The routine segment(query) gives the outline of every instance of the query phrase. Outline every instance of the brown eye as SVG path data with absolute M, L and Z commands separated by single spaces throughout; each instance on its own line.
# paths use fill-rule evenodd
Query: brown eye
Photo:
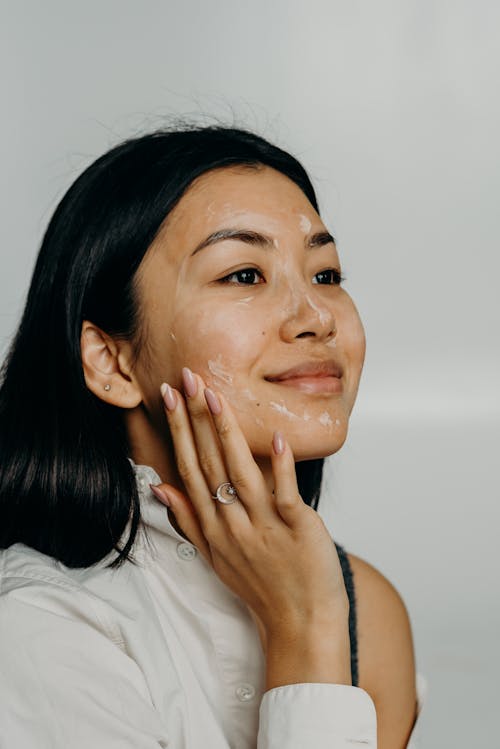
M 317 283 L 325 285 L 340 285 L 345 278 L 338 269 L 328 269 L 318 273 L 315 277 L 323 277 L 324 280 L 317 282 Z
M 243 285 L 257 285 L 253 282 L 253 278 L 258 274 L 262 278 L 263 278 L 262 274 L 257 269 L 253 268 L 245 268 L 234 272 L 219 280 L 220 283 L 226 283 L 230 284 L 235 283 L 237 284 L 240 283 Z M 232 279 L 236 277 L 239 279 L 237 281 L 233 281 Z

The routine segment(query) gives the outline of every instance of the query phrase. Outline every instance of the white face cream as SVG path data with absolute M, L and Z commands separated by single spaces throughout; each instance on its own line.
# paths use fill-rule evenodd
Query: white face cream
M 235 413 L 254 456 L 268 457 L 274 430 L 281 429 L 298 460 L 333 454 L 344 442 L 364 359 L 364 332 L 356 310 L 347 292 L 334 282 L 317 283 L 316 275 L 327 269 L 341 266 L 334 242 L 308 249 L 305 241 L 315 233 L 328 231 L 299 186 L 274 169 L 263 167 L 257 170 L 219 169 L 201 176 L 179 201 L 153 245 L 154 251 L 142 271 L 142 297 L 148 321 L 148 344 L 154 359 L 158 377 L 151 376 L 153 402 L 157 397 L 157 382 L 165 381 L 182 390 L 181 369 L 185 365 L 201 376 L 207 386 L 221 392 Z M 320 392 L 272 382 L 265 378 L 309 360 L 313 361 L 333 359 L 343 367 L 342 387 L 339 392 Z M 241 232 L 243 237 L 218 240 L 194 252 L 209 236 L 224 229 Z M 339 331 L 332 340 L 331 330 Z

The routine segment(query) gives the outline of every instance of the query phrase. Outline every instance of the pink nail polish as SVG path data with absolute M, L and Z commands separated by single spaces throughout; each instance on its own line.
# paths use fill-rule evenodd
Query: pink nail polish
M 214 415 L 218 415 L 221 413 L 222 409 L 220 402 L 215 393 L 209 388 L 205 388 L 204 392 L 207 404 L 210 410 Z
M 197 394 L 197 383 L 195 378 L 191 370 L 187 367 L 183 367 L 182 370 L 183 382 L 186 393 L 188 396 L 193 397 Z
M 279 431 L 275 431 L 273 435 L 273 446 L 275 453 L 279 455 L 283 453 L 285 448 L 284 439 L 282 433 Z
M 166 406 L 169 411 L 173 411 L 177 404 L 177 398 L 175 393 L 171 387 L 166 383 L 162 383 L 160 390 Z
M 170 507 L 172 505 L 171 504 L 168 497 L 165 492 L 157 487 L 157 486 L 150 484 L 150 488 L 153 493 L 157 498 L 158 499 L 166 505 Z

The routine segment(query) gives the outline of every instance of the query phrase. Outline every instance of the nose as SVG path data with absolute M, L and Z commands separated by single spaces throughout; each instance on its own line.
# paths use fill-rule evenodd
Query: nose
M 284 309 L 284 314 L 280 329 L 280 337 L 287 342 L 291 342 L 297 338 L 312 337 L 325 341 L 334 338 L 337 332 L 335 318 L 331 303 L 327 305 L 320 295 L 309 288 L 294 289 Z

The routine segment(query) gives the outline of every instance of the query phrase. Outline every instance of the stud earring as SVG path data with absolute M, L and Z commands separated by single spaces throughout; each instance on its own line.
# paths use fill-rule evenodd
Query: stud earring
M 104 387 L 105 392 L 106 391 L 109 391 L 111 389 L 111 385 L 110 384 L 106 384 Z

